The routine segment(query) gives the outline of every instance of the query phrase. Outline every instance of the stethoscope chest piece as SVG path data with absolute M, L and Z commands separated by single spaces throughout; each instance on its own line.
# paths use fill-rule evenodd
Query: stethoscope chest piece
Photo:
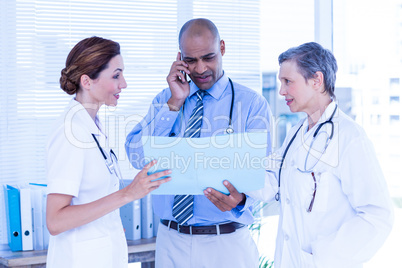
M 229 134 L 233 134 L 234 133 L 234 129 L 230 126 L 226 128 L 226 133 Z

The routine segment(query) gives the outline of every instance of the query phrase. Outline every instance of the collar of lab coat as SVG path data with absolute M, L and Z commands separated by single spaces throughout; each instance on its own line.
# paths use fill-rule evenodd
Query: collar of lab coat
M 297 160 L 302 161 L 297 163 L 297 167 L 301 167 L 304 163 L 305 156 L 309 150 L 313 139 L 313 135 L 316 130 L 320 124 L 326 121 L 330 118 L 334 111 L 337 104 L 333 100 L 328 106 L 314 127 L 307 132 L 308 122 L 307 118 L 304 120 L 302 128 L 299 134 L 299 138 L 295 140 L 295 144 L 293 146 L 293 153 L 297 151 L 304 156 Z M 323 156 L 323 157 L 320 161 L 321 163 L 325 159 L 324 163 L 335 165 L 334 163 L 337 163 L 338 157 L 338 151 L 332 151 L 331 154 L 327 154 Z M 334 137 L 330 140 L 330 145 L 333 145 L 337 143 L 337 139 L 335 137 L 337 133 L 335 129 L 336 125 L 336 120 L 339 114 L 339 106 L 332 119 L 335 124 L 333 125 Z M 328 136 L 331 131 L 331 124 L 326 124 L 321 127 L 320 132 L 324 131 L 328 133 Z M 324 158 L 328 156 L 331 157 L 332 155 L 332 161 Z M 338 146 L 331 146 L 336 148 Z M 326 151 L 329 151 L 329 146 L 328 148 Z
M 72 118 L 76 117 L 75 120 L 77 120 L 81 121 L 83 127 L 87 129 L 91 134 L 95 134 L 97 137 L 102 136 L 106 139 L 107 137 L 104 130 L 103 126 L 99 119 L 97 115 L 96 114 L 95 121 L 94 121 L 89 114 L 85 108 L 81 103 L 77 101 L 74 98 L 70 101 L 68 109 L 68 113 L 73 113 Z
M 317 123 L 316 123 L 312 129 L 308 130 L 308 119 L 306 118 L 303 123 L 302 130 L 306 138 L 313 134 L 319 125 L 329 119 L 334 111 L 337 104 L 335 101 L 332 101 L 327 107 L 324 112 L 321 116 Z M 333 122 L 337 115 L 339 112 L 339 106 L 336 112 L 333 117 Z

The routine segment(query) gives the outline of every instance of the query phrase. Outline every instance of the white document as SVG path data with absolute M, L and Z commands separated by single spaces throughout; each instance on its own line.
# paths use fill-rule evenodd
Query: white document
M 210 187 L 227 194 L 229 192 L 223 184 L 224 179 L 230 181 L 239 192 L 244 192 L 257 190 L 264 187 L 265 171 L 268 165 L 267 150 L 268 144 L 266 132 L 250 132 L 246 133 L 241 133 L 208 137 L 204 138 L 182 138 L 147 136 L 143 136 L 142 139 L 144 154 L 144 162 L 147 163 L 154 159 L 158 161 L 156 165 L 150 170 L 150 173 L 168 169 L 172 170 L 171 176 L 172 180 L 163 184 L 157 189 L 152 192 L 152 194 L 184 194 L 203 195 L 203 190 Z

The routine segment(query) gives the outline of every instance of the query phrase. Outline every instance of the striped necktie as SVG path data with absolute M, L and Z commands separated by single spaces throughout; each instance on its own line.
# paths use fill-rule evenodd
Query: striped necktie
M 199 90 L 196 92 L 197 98 L 197 102 L 195 107 L 193 110 L 187 125 L 187 127 L 184 133 L 184 137 L 195 138 L 199 137 L 201 129 L 203 114 L 203 98 L 207 92 L 203 90 Z M 179 224 L 182 225 L 188 221 L 193 215 L 193 205 L 194 195 L 176 195 L 174 198 L 173 209 L 172 214 L 176 219 Z

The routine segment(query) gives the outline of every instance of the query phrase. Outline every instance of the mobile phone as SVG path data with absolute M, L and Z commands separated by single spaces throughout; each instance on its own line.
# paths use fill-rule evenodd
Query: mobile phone
M 184 71 L 180 71 L 184 76 L 185 81 L 187 81 L 187 75 Z M 182 61 L 183 61 L 183 57 L 182 52 L 180 52 L 180 56 Z

